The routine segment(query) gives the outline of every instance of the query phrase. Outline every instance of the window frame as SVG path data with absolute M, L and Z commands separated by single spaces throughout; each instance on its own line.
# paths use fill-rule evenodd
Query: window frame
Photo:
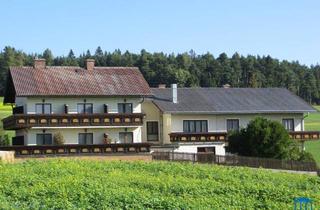
M 134 137 L 133 132 L 127 131 L 123 131 L 125 132 L 119 132 L 119 140 L 121 143 L 129 143 L 127 142 L 125 142 L 125 140 L 122 142 L 121 141 L 120 135 L 123 134 L 131 134 L 132 138 L 132 142 L 129 142 L 130 143 L 134 143 Z
M 37 133 L 36 136 L 36 145 L 41 145 L 42 147 L 42 145 L 44 146 L 49 145 L 53 145 L 53 137 L 51 133 Z M 48 144 L 47 145 L 45 141 L 46 141 L 45 137 L 44 139 L 43 137 L 42 142 L 41 144 L 38 143 L 38 137 L 41 136 L 50 136 L 50 140 L 52 142 Z
M 159 141 L 159 132 L 160 134 L 159 129 L 159 121 L 147 121 L 146 124 L 146 129 L 147 141 L 151 141 L 154 142 Z M 154 129 L 151 130 L 155 131 L 156 130 L 156 133 L 149 133 L 148 124 L 151 123 L 156 123 L 156 129 L 152 128 Z M 157 140 L 151 140 L 149 139 L 149 135 L 157 135 Z
M 132 114 L 133 112 L 133 103 L 127 103 L 123 102 L 125 103 L 117 103 L 117 105 L 118 113 L 125 114 Z M 130 105 L 131 107 L 131 108 L 130 112 L 126 112 L 127 110 L 126 109 L 126 105 Z M 122 106 L 123 112 L 120 112 L 119 106 L 121 105 Z
M 186 133 L 207 133 L 208 131 L 208 120 L 183 120 L 183 132 Z M 200 131 L 197 131 L 197 122 L 200 122 Z M 202 125 L 204 125 L 203 122 L 205 122 L 205 126 Z M 185 129 L 187 127 L 187 132 Z M 184 126 L 186 125 L 187 123 L 187 126 Z M 205 129 L 205 130 L 202 129 L 206 128 Z M 191 128 L 192 127 L 194 128 Z
M 93 114 L 93 103 L 77 103 L 77 113 L 80 114 Z M 87 112 L 86 105 L 91 105 L 91 113 Z M 84 106 L 81 108 L 85 111 L 83 112 L 79 112 L 79 106 L 83 105 L 81 106 Z
M 93 143 L 93 133 L 78 133 L 78 144 L 81 145 L 92 145 Z M 80 135 L 85 135 L 85 143 L 84 144 L 80 144 Z M 92 144 L 88 144 L 87 139 L 87 135 L 91 135 L 92 137 Z
M 52 112 L 52 104 L 50 103 L 36 103 L 35 106 L 35 113 L 38 114 L 51 114 Z M 49 105 L 50 109 L 50 113 L 45 113 L 45 105 Z M 41 113 L 37 113 L 37 106 L 41 106 Z
M 238 118 L 229 118 L 227 119 L 226 120 L 226 128 L 227 132 L 232 131 L 239 131 L 240 129 L 240 119 Z M 238 127 L 237 129 L 228 129 L 228 121 L 237 121 Z
M 287 131 L 295 131 L 295 123 L 294 118 L 283 118 L 282 120 L 282 124 Z M 288 128 L 290 129 L 287 128 L 285 123 L 284 122 L 286 121 L 292 121 L 292 129 Z

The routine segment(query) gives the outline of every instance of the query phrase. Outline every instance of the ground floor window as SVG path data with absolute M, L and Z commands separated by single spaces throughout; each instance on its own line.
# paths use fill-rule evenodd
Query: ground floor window
M 207 120 L 183 120 L 183 132 L 193 133 L 194 132 L 198 133 L 202 132 L 208 132 Z
M 157 141 L 159 140 L 158 136 L 159 138 L 158 131 L 158 122 L 156 121 L 149 121 L 151 122 L 147 122 L 147 141 Z
M 120 132 L 119 135 L 119 139 L 121 143 L 133 143 L 133 133 L 131 132 Z
M 227 119 L 227 131 L 239 131 L 239 119 Z
M 294 131 L 294 119 L 283 119 L 282 122 L 283 125 L 287 131 Z
M 36 141 L 37 145 L 52 145 L 52 134 L 46 133 L 40 133 L 42 134 L 37 134 L 36 137 Z
M 199 153 L 204 152 L 208 153 L 208 152 L 216 154 L 215 153 L 215 147 L 197 147 L 197 152 Z
M 78 139 L 78 143 L 84 145 L 85 145 L 93 144 L 93 133 L 79 133 Z

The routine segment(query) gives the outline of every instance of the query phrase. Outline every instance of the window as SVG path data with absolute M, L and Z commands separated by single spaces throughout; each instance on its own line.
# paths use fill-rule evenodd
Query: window
M 151 122 L 147 122 L 147 141 L 157 141 L 159 140 L 158 135 L 158 123 L 157 121 L 153 121 Z
M 227 119 L 227 131 L 239 131 L 239 119 Z
M 91 103 L 78 103 L 77 106 L 77 112 L 80 114 L 84 114 L 82 113 L 88 114 L 92 114 L 93 112 L 93 104 Z
M 195 132 L 199 133 L 200 132 L 208 132 L 207 124 L 207 120 L 184 120 L 183 123 L 183 132 L 188 132 L 190 133 Z
M 52 145 L 52 134 L 44 133 L 40 134 L 36 134 L 36 141 L 37 145 Z
M 287 131 L 294 131 L 294 119 L 283 119 L 282 122 L 283 125 Z
M 93 133 L 79 133 L 78 138 L 78 143 L 84 145 L 93 144 Z
M 132 103 L 118 103 L 118 113 L 131 113 L 133 112 L 132 107 Z
M 51 114 L 51 104 L 47 103 L 40 103 L 42 104 L 38 103 L 40 104 L 36 104 L 36 114 Z
M 119 138 L 121 143 L 133 143 L 133 133 L 131 132 L 120 132 L 119 134 Z

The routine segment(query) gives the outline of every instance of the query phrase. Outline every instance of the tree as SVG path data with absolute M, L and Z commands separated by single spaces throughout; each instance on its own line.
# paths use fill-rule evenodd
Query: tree
M 52 53 L 50 49 L 47 48 L 44 52 L 43 51 L 42 58 L 44 58 L 46 61 L 46 65 L 50 66 L 53 65 L 53 60 L 54 58 Z
M 88 58 L 94 58 L 96 66 L 134 66 L 138 67 L 150 86 L 154 87 L 161 83 L 168 84 L 176 82 L 181 86 L 192 87 L 196 86 L 207 87 L 220 87 L 227 83 L 234 87 L 284 87 L 311 103 L 320 103 L 320 69 L 319 65 L 309 67 L 301 64 L 296 61 L 291 62 L 284 60 L 280 61 L 270 56 L 242 56 L 236 53 L 230 58 L 225 53 L 221 53 L 216 59 L 210 52 L 197 56 L 193 50 L 175 55 L 174 53 L 167 54 L 160 52 L 151 53 L 143 50 L 139 53 L 131 53 L 127 50 L 123 54 L 119 49 L 112 52 L 105 52 L 99 46 L 92 55 L 89 50 L 84 52 L 77 57 L 71 49 L 67 56 L 58 56 L 54 57 L 50 49 L 46 49 L 42 54 L 27 54 L 7 45 L 0 53 L 0 95 L 4 94 L 5 81 L 7 77 L 9 66 L 32 66 L 35 57 L 42 57 L 46 59 L 47 65 L 64 66 L 78 66 L 85 67 L 85 60 Z
M 297 145 L 294 141 L 289 138 L 289 134 L 285 129 L 283 125 L 276 121 L 268 120 L 264 118 L 259 117 L 251 121 L 248 125 L 246 129 L 242 129 L 238 132 L 231 133 L 229 137 L 229 148 L 230 152 L 234 153 L 238 153 L 239 155 L 259 157 L 282 159 L 300 160 L 304 157 L 310 156 L 310 154 L 301 153 Z

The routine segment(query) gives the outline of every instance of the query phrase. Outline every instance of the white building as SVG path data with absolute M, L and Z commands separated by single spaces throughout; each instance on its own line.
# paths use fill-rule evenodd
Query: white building
M 238 130 L 247 126 L 250 121 L 259 116 L 282 123 L 289 132 L 291 137 L 300 140 L 319 138 L 319 132 L 304 132 L 304 118 L 310 112 L 315 112 L 316 110 L 300 98 L 286 89 L 280 88 L 178 88 L 174 85 L 170 88 L 152 88 L 153 98 L 145 101 L 142 105 L 142 110 L 146 115 L 142 132 L 143 134 L 143 139 L 161 145 L 165 145 L 168 147 L 156 149 L 161 150 L 171 150 L 181 152 L 214 152 L 219 155 L 224 155 L 225 151 L 227 132 L 231 130 Z
M 141 108 L 141 104 L 146 96 L 151 96 L 150 88 L 140 72 L 138 68 L 128 67 L 94 67 L 94 60 L 87 60 L 87 69 L 83 69 L 79 67 L 57 67 L 45 66 L 45 60 L 39 58 L 35 63 L 34 67 L 11 67 L 8 78 L 8 83 L 4 102 L 15 104 L 13 115 L 4 120 L 4 129 L 11 129 L 16 131 L 16 136 L 13 141 L 14 144 L 35 145 L 49 145 L 54 143 L 54 134 L 61 133 L 65 140 L 65 144 L 102 144 L 106 142 L 111 143 L 138 143 L 142 141 L 141 136 L 141 132 L 143 124 L 143 116 Z
M 227 132 L 244 127 L 255 117 L 260 116 L 281 122 L 290 133 L 291 137 L 297 139 L 314 139 L 319 138 L 319 132 L 310 133 L 304 131 L 304 120 L 306 113 L 317 111 L 300 98 L 285 89 L 279 88 L 177 88 L 176 84 L 169 88 L 150 88 L 137 67 L 95 67 L 92 59 L 87 60 L 86 69 L 78 67 L 62 67 L 46 66 L 44 59 L 36 59 L 33 67 L 11 67 L 9 72 L 7 85 L 4 99 L 4 103 L 15 104 L 13 115 L 3 120 L 4 128 L 16 131 L 16 136 L 13 140 L 13 144 L 32 145 L 54 145 L 54 136 L 59 132 L 64 138 L 66 144 L 138 143 L 145 142 L 153 144 L 155 149 L 186 152 L 213 152 L 224 156 L 227 143 Z

